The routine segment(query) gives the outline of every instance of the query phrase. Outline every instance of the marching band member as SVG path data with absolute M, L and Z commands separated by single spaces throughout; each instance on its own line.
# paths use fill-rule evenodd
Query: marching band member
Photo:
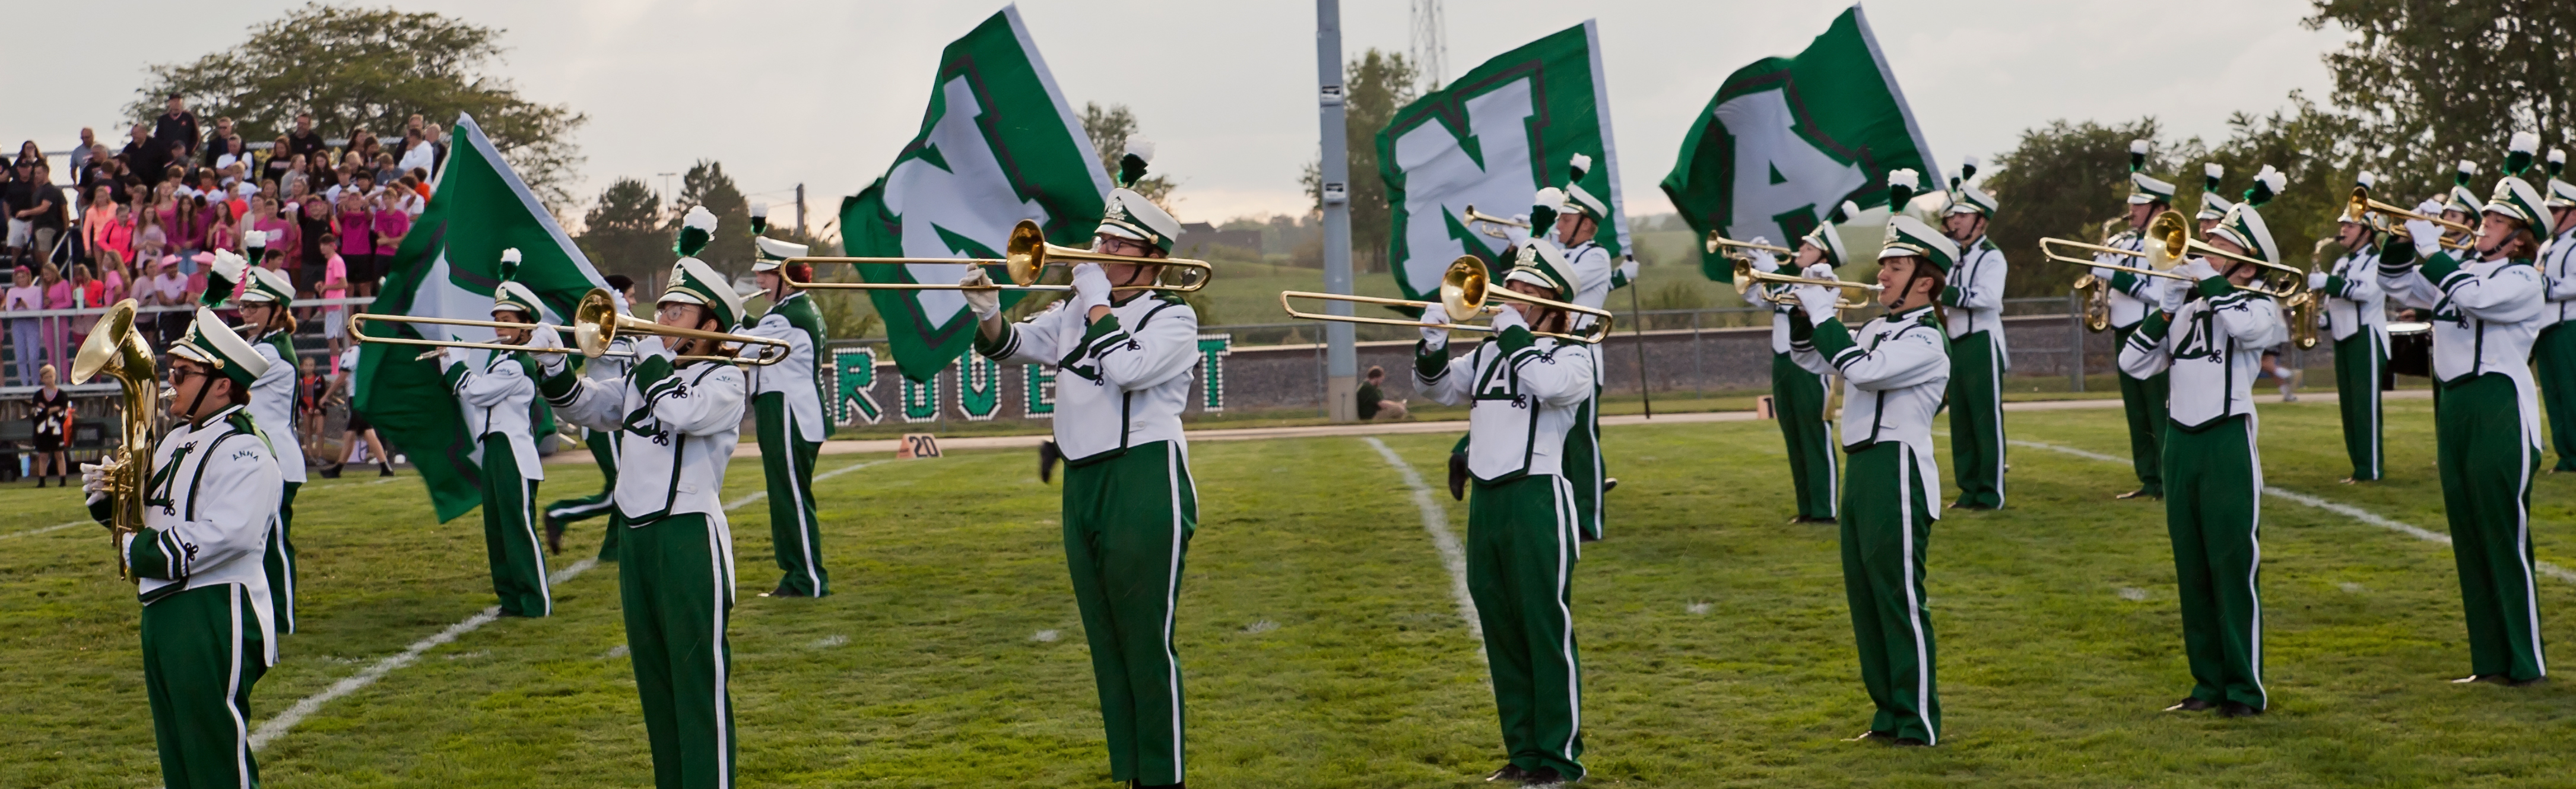
M 2163 439 L 2167 525 L 2172 539 L 2188 662 L 2196 687 L 2166 711 L 2197 711 L 2216 708 L 2229 717 L 2262 714 L 2269 705 L 2262 679 L 2259 524 L 2263 466 L 2256 448 L 2257 423 L 2250 388 L 2264 351 L 2288 338 L 2277 304 L 2245 286 L 2260 279 L 2263 267 L 2226 257 L 2200 257 L 2175 267 L 2197 285 L 2166 289 L 2160 311 L 2147 317 L 2121 348 L 2120 363 L 2132 376 L 2171 375 L 2169 422 Z M 2279 263 L 2282 256 L 2259 211 L 2287 181 L 2276 169 L 2265 165 L 2248 194 L 2210 234 L 2206 243 L 2221 251 Z
M 2204 187 L 2201 206 L 2195 217 L 2199 236 L 2204 237 L 2224 220 L 2227 214 L 2235 206 L 2219 192 L 2225 168 L 2217 162 L 2204 163 Z
M 2443 240 L 2461 244 L 2477 234 L 2473 220 L 2482 215 L 2485 205 L 2470 184 L 2480 168 L 2474 161 L 2462 160 L 2456 166 L 2453 186 L 2441 204 L 2440 217 L 2448 222 L 2472 226 L 2470 230 L 2462 231 L 2443 228 Z
M 544 355 L 543 394 L 561 419 L 581 427 L 629 433 L 618 443 L 620 473 L 613 501 L 627 531 L 620 537 L 620 593 L 630 657 L 648 732 L 657 786 L 702 789 L 732 786 L 736 772 L 727 624 L 734 599 L 732 541 L 720 496 L 728 461 L 738 439 L 747 393 L 744 375 L 734 364 L 675 356 L 717 356 L 719 343 L 714 339 L 647 336 L 634 340 L 635 362 L 627 376 L 610 382 L 573 374 L 561 354 Z M 694 255 L 714 232 L 715 218 L 699 206 L 685 220 L 667 290 L 659 297 L 654 321 L 662 326 L 716 332 L 738 324 L 743 304 L 724 278 Z
M 292 509 L 297 490 L 306 480 L 305 459 L 295 429 L 298 398 L 296 356 L 291 336 L 297 322 L 289 312 L 296 288 L 283 271 L 260 268 L 228 251 L 217 250 L 209 274 L 209 286 L 200 300 L 208 307 L 220 307 L 225 297 L 235 294 L 246 340 L 267 364 L 251 386 L 247 409 L 253 423 L 269 441 L 282 481 L 280 502 L 263 557 L 276 631 L 288 634 L 295 633 L 296 553 L 291 541 Z
M 551 614 L 551 597 L 544 551 L 535 522 L 534 495 L 544 476 L 530 417 L 537 391 L 535 362 L 527 352 L 450 347 L 440 351 L 444 378 L 456 396 L 468 430 L 480 452 L 484 535 L 494 588 L 503 616 L 544 617 Z M 522 254 L 515 248 L 504 250 L 491 315 L 496 322 L 533 323 L 543 314 L 536 292 L 514 279 Z M 563 347 L 554 330 L 542 325 L 535 329 L 496 327 L 494 342 L 538 349 Z M 553 358 L 548 367 L 563 364 L 561 351 L 544 354 Z
M 1487 778 L 1540 785 L 1583 778 L 1580 669 L 1571 615 L 1571 573 L 1580 553 L 1582 526 L 1574 487 L 1566 475 L 1567 433 L 1581 430 L 1581 406 L 1596 392 L 1590 346 L 1534 336 L 1533 330 L 1564 333 L 1571 324 L 1562 311 L 1507 301 L 1492 323 L 1498 332 L 1466 354 L 1451 359 L 1446 328 L 1423 328 L 1414 372 L 1418 391 L 1438 403 L 1469 403 L 1469 467 L 1473 480 L 1466 551 L 1466 581 L 1481 627 L 1508 763 Z M 1503 287 L 1515 292 L 1553 300 L 1580 287 L 1570 262 L 1551 245 L 1526 245 Z M 1428 323 L 1447 323 L 1442 306 L 1433 304 L 1422 317 Z
M 1963 164 L 1961 178 L 1953 183 L 1952 200 L 1942 219 L 1943 230 L 1960 250 L 1939 300 L 1946 315 L 1940 320 L 1950 339 L 1949 408 L 1954 470 L 1961 494 L 1951 508 L 1986 510 L 2000 509 L 2005 503 L 2005 434 L 2000 397 L 2001 377 L 2011 366 L 2001 314 L 2008 267 L 2002 253 L 1985 234 L 1998 202 L 1969 182 L 1977 170 L 1973 156 Z
M 1953 367 L 1936 309 L 1960 251 L 1950 238 L 1903 211 L 1921 177 L 1913 170 L 1888 172 L 1893 209 L 1876 279 L 1886 313 L 1853 332 L 1844 326 L 1833 307 L 1841 294 L 1823 286 L 1800 286 L 1796 292 L 1803 309 L 1791 315 L 1792 358 L 1811 372 L 1842 376 L 1846 459 L 1840 526 L 1841 559 L 1863 682 L 1876 710 L 1868 729 L 1853 740 L 1908 746 L 1938 745 L 1942 712 L 1936 689 L 1934 630 L 1926 608 L 1925 565 L 1930 527 L 1939 518 L 1940 474 L 1930 436 L 1932 418 L 1942 406 Z
M 624 525 L 616 510 L 613 498 L 618 476 L 617 456 L 623 431 L 584 429 L 584 442 L 604 478 L 600 493 L 557 501 L 546 505 L 543 511 L 546 540 L 550 553 L 560 553 L 560 539 L 570 523 L 605 515 L 609 521 L 597 557 L 597 561 L 614 562 L 618 560 L 619 537 Z M 632 337 L 618 335 L 607 346 L 608 354 L 580 361 L 581 374 L 610 385 L 623 379 L 632 366 Z M 634 297 L 632 279 L 623 275 L 608 275 L 605 279 L 618 315 L 629 314 Z
M 812 267 L 803 262 L 782 265 L 787 258 L 807 255 L 807 246 L 756 236 L 757 254 L 752 270 L 773 306 L 742 333 L 786 341 L 790 349 L 786 359 L 775 364 L 747 368 L 765 477 L 775 558 L 784 575 L 774 590 L 762 596 L 789 597 L 820 597 L 829 594 L 828 575 L 820 555 L 820 533 L 812 491 L 813 464 L 832 427 L 823 415 L 823 387 L 829 363 L 824 320 L 807 291 L 789 285 L 812 281 Z
M 2391 243 L 2381 252 L 2382 283 L 2402 304 L 2432 312 L 2438 467 L 2462 590 L 2473 674 L 2455 681 L 2527 685 L 2546 677 L 2530 531 L 2529 495 L 2539 456 L 2540 417 L 2529 364 L 2537 317 L 2545 309 L 2547 286 L 2532 261 L 2541 238 L 2554 237 L 2555 220 L 2538 191 L 2517 176 L 2529 166 L 2538 136 L 2519 131 L 2513 135 L 2505 176 L 2481 211 L 2483 217 L 2473 249 L 2477 259 L 2464 264 L 2440 245 L 2432 222 L 2408 221 L 2411 243 Z M 2419 213 L 2438 209 L 2428 202 Z
M 1114 780 L 1149 786 L 1181 785 L 1185 781 L 1184 697 L 1173 633 L 1179 584 L 1198 509 L 1180 417 L 1192 390 L 1190 372 L 1197 362 L 1197 314 L 1179 296 L 1147 290 L 1112 290 L 1155 284 L 1181 227 L 1177 220 L 1129 187 L 1145 176 L 1150 150 L 1133 146 L 1122 156 L 1118 187 L 1110 192 L 1093 250 L 1136 259 L 1138 263 L 1076 264 L 1071 297 L 1016 325 L 1003 321 L 996 290 L 961 290 L 979 320 L 976 351 L 1000 363 L 1060 365 L 1054 435 L 1065 464 L 1063 524 L 1068 567 L 1090 649 Z M 992 280 L 978 267 L 960 283 L 983 286 Z
M 1612 216 L 1609 205 L 1579 185 L 1591 167 L 1591 157 L 1577 153 L 1571 157 L 1560 210 L 1554 216 L 1552 239 L 1572 269 L 1574 286 L 1567 301 L 1581 307 L 1601 309 L 1610 291 L 1627 286 L 1638 273 L 1633 257 L 1615 264 L 1609 251 L 1594 241 L 1600 224 Z M 1602 539 L 1604 524 L 1602 498 L 1617 481 L 1607 477 L 1600 447 L 1599 398 L 1602 358 L 1590 353 L 1595 391 L 1580 407 L 1575 429 L 1568 432 L 1564 460 L 1565 477 L 1574 492 L 1575 509 L 1586 542 Z M 1591 318 L 1584 315 L 1571 324 L 1576 332 L 1589 330 Z
M 2117 374 L 2132 451 L 2133 468 L 2141 487 L 2115 498 L 2160 498 L 2164 495 L 2161 440 L 2168 413 L 2168 376 L 2160 371 L 2149 377 L 2133 377 L 2124 369 Z M 2158 214 L 2169 209 L 2175 193 L 2174 185 L 2144 174 L 2149 142 L 2135 139 L 2130 146 L 2129 165 L 2132 190 L 2126 200 L 2128 230 L 2107 240 L 2105 245 L 2141 252 L 2145 250 L 2145 232 Z M 2116 345 L 2124 346 L 2173 281 L 2095 267 L 2093 275 L 2107 283 L 2110 320 Z M 2143 265 L 2143 258 L 2104 254 L 2096 257 L 2104 262 L 2135 267 Z M 2213 204 L 2205 196 L 2203 213 Z
M 147 496 L 142 530 L 124 536 L 117 548 L 139 582 L 141 651 L 145 683 L 165 786 L 177 789 L 257 786 L 257 765 L 250 744 L 248 697 L 253 686 L 277 660 L 276 622 L 262 556 L 271 538 L 284 482 L 267 440 L 245 408 L 269 362 L 210 309 L 200 307 L 182 340 L 168 347 L 166 407 L 174 423 L 147 455 L 137 452 L 130 462 L 151 462 L 152 490 L 117 494 Z M 114 504 L 100 463 L 83 466 L 83 486 L 93 519 L 108 524 Z
M 1798 365 L 1791 357 L 1790 326 L 1794 315 L 1804 309 L 1787 285 L 1765 286 L 1772 304 L 1772 388 L 1774 415 L 1784 436 L 1796 500 L 1797 515 L 1791 523 L 1812 524 L 1836 522 L 1838 509 L 1838 458 L 1831 415 L 1827 413 L 1827 378 Z M 1753 269 L 1766 273 L 1829 274 L 1847 259 L 1837 226 L 1859 212 L 1857 205 L 1847 201 L 1832 216 L 1801 238 L 1787 272 L 1782 272 L 1771 253 L 1758 249 L 1747 250 Z M 1768 239 L 1754 238 L 1752 243 L 1767 244 Z
M 2553 447 L 2559 457 L 2551 472 L 2576 471 L 2576 324 L 2576 266 L 2576 185 L 2560 179 L 2567 158 L 2562 150 L 2549 151 L 2546 203 L 2558 232 L 2541 249 L 2541 264 L 2548 295 L 2534 349 L 2540 392 L 2546 404 Z
M 2343 483 L 2378 481 L 2384 476 L 2382 415 L 2380 380 L 2388 359 L 2385 298 L 2378 279 L 2377 230 L 2361 212 L 2347 210 L 2340 218 L 2335 240 L 2347 251 L 2328 270 L 2309 273 L 2309 289 L 2322 295 L 2327 326 L 2332 340 L 2336 382 L 2343 438 L 2354 471 Z M 2365 171 L 2357 180 L 2366 189 L 2375 186 L 2375 176 Z

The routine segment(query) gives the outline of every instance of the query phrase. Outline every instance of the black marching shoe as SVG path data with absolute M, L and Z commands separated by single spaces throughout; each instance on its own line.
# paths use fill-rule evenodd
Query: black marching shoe
M 1525 782 L 1531 777 L 1531 773 L 1513 764 L 1506 764 L 1500 769 L 1488 775 L 1484 780 L 1488 782 Z
M 1897 738 L 1894 733 L 1871 730 L 1867 730 L 1858 735 L 1844 740 L 1846 742 L 1872 742 L 1884 744 L 1894 742 Z
M 759 597 L 774 598 L 801 598 L 810 596 L 791 589 L 782 584 L 772 591 L 761 593 Z
M 380 471 L 380 477 L 392 477 L 396 475 L 394 470 L 389 463 L 379 461 L 378 464 Z
M 556 555 L 561 554 L 561 539 L 566 527 L 565 523 L 553 518 L 544 518 L 545 541 L 550 553 Z
M 2497 684 L 2505 684 L 2509 681 L 2504 675 L 2490 674 L 2473 674 L 2469 676 L 2448 681 L 2452 684 L 2472 684 L 2476 683 Z
M 2114 498 L 2118 500 L 2124 500 L 2142 498 L 2162 499 L 2162 496 L 2158 493 L 2152 493 L 2145 489 L 2141 488 L 2130 492 L 2116 495 Z
M 1055 442 L 1050 440 L 1042 442 L 1039 448 L 1039 472 L 1042 484 L 1051 483 L 1052 474 L 1056 466 L 1062 459 L 1061 450 Z
M 1899 737 L 1893 741 L 1892 745 L 1896 747 L 1929 747 L 1930 744 L 1926 741 L 1918 738 L 1908 737 Z
M 1565 781 L 1560 773 L 1549 767 L 1542 767 L 1528 772 L 1528 777 L 1524 779 L 1524 785 L 1532 787 L 1561 786 Z
M 320 476 L 326 479 L 338 479 L 346 463 L 341 463 L 330 466 L 321 468 L 319 471 Z
M 2540 676 L 2524 680 L 2507 680 L 2504 684 L 2508 687 L 2518 688 L 2529 687 L 2545 683 L 2549 680 L 2547 676 Z
M 1615 489 L 1619 484 L 1618 478 L 1605 478 L 1604 484 L 1601 490 L 1603 495 Z
M 1449 458 L 1447 483 L 1454 500 L 1463 501 L 1467 482 L 1470 477 L 1467 454 L 1462 452 L 1453 452 Z
M 2229 718 L 2252 717 L 2263 715 L 2264 710 L 2260 708 L 2255 708 L 2240 702 L 2230 701 L 2221 705 L 2219 711 L 2221 717 Z
M 2187 697 L 2178 702 L 2163 709 L 2164 712 L 2197 712 L 2210 710 L 2218 706 L 2210 702 L 2194 697 Z

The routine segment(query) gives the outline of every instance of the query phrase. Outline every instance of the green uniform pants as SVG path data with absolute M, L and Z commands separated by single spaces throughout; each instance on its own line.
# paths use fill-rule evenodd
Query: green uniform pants
M 508 440 L 498 433 L 483 436 L 481 480 L 483 489 L 482 514 L 489 564 L 502 615 L 540 618 L 551 614 L 551 601 L 542 540 L 536 529 L 532 499 L 539 482 L 523 478 Z
M 291 542 L 292 504 L 302 483 L 284 482 L 277 524 L 264 549 L 263 570 L 269 587 L 273 614 L 276 618 L 276 632 L 281 635 L 294 632 L 296 619 L 294 615 L 296 567 L 296 554 Z
M 2129 432 L 2135 473 L 2141 484 L 2139 493 L 2162 498 L 2164 491 L 2161 463 L 2163 456 L 2161 442 L 2169 421 L 2168 400 L 2169 376 L 2163 372 L 2145 379 L 2132 377 L 2124 372 L 2117 375 Z M 2138 326 L 2114 328 L 2114 347 L 2125 347 L 2127 340 Z
M 2259 710 L 2267 707 L 2267 695 L 2262 683 L 2262 618 L 2259 591 L 2259 497 L 2264 481 L 2251 416 L 2226 417 L 2195 432 L 2173 424 L 2163 438 L 2167 521 L 2174 554 L 2186 654 L 2195 685 L 2191 696 L 2212 703 L 2235 701 Z
M 1938 745 L 1942 713 L 1937 690 L 1935 639 L 1926 604 L 1925 561 L 1934 513 L 1933 493 L 1920 485 L 1920 468 L 1906 445 L 1894 442 L 1877 442 L 1848 454 L 1840 537 L 1845 586 L 1864 685 L 1876 709 L 1869 730 Z
M 604 476 L 603 488 L 599 494 L 556 501 L 544 507 L 544 517 L 549 524 L 558 525 L 573 523 L 602 515 L 608 516 L 609 522 L 598 556 L 598 561 L 613 562 L 618 560 L 618 542 L 625 527 L 622 515 L 615 508 L 612 499 L 617 480 L 617 464 L 615 456 L 615 446 L 609 433 L 586 429 L 585 443 Z
M 2540 457 L 2526 441 L 2516 387 L 2506 375 L 2491 373 L 2436 387 L 2437 463 L 2461 586 L 2474 675 L 2502 675 L 2518 682 L 2547 675 L 2533 568 L 2535 560 L 2528 519 L 2531 482 Z
M 247 589 L 239 584 L 220 584 L 181 591 L 147 604 L 141 613 L 140 632 L 145 680 L 165 787 L 172 789 L 236 789 L 258 786 L 257 766 L 249 744 L 249 692 L 266 670 L 260 623 Z
M 820 597 L 829 593 L 828 574 L 821 561 L 819 524 L 812 495 L 813 467 L 821 443 L 802 440 L 782 392 L 761 393 L 754 401 L 757 437 L 765 473 L 775 560 L 783 574 L 777 589 L 806 597 Z
M 1105 726 L 1113 781 L 1134 781 L 1151 787 L 1185 781 L 1184 693 L 1173 637 L 1177 599 L 1187 548 L 1198 521 L 1194 485 L 1181 447 L 1164 440 L 1133 447 L 1116 456 L 1067 466 L 1062 511 L 1068 567 L 1089 648 Z
M 1948 383 L 1948 404 L 1954 472 L 1960 492 L 1958 503 L 1969 508 L 1998 509 L 2004 505 L 2005 437 L 2000 397 L 2001 359 L 1992 333 L 1982 331 L 1949 341 L 1952 373 Z
M 1583 777 L 1581 723 L 1581 670 L 1571 615 L 1571 575 L 1581 550 L 1570 485 L 1561 476 L 1533 475 L 1498 483 L 1476 482 L 1470 500 L 1465 564 L 1467 585 L 1482 629 L 1503 740 L 1511 763 L 1527 770 L 1551 767 L 1567 780 Z
M 1773 409 L 1785 442 L 1795 492 L 1797 516 L 1801 518 L 1835 519 L 1837 513 L 1837 451 L 1833 441 L 1833 427 L 1826 414 L 1827 380 L 1799 366 L 1786 353 L 1775 353 L 1772 366 Z
M 1602 488 L 1606 478 L 1606 471 L 1601 454 L 1598 415 L 1600 387 L 1596 384 L 1592 398 L 1585 401 L 1576 411 L 1572 429 L 1568 431 L 1561 462 L 1565 478 L 1572 493 L 1575 516 L 1585 540 L 1598 540 L 1603 538 Z
M 2576 329 L 2570 329 L 2570 323 L 2563 322 L 2544 327 L 2538 334 L 2532 355 L 2537 363 L 2537 382 L 2546 411 L 2552 448 L 2558 456 L 2553 471 L 2576 471 Z
M 2383 453 L 2382 407 L 2379 380 L 2387 360 L 2386 350 L 2376 330 L 2365 327 L 2351 337 L 2334 341 L 2334 369 L 2344 442 L 2353 468 L 2351 479 L 2358 481 L 2378 480 L 2384 476 Z
M 729 689 L 730 661 L 727 621 L 734 602 L 730 537 L 704 514 L 681 514 L 630 527 L 621 539 L 620 590 L 630 658 L 645 719 L 657 789 L 717 789 L 734 786 L 737 748 Z

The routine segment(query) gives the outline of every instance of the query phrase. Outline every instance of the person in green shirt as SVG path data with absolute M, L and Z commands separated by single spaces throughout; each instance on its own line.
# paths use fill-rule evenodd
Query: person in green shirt
M 1405 418 L 1409 413 L 1404 401 L 1386 398 L 1382 389 L 1385 373 L 1381 366 L 1371 366 L 1365 375 L 1364 382 L 1356 392 L 1357 415 L 1361 421 L 1373 420 L 1383 413 L 1389 420 Z

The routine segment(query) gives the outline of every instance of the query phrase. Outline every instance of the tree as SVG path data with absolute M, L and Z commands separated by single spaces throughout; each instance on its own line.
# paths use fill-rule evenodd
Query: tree
M 702 206 L 718 217 L 718 229 L 715 237 L 697 257 L 728 276 L 748 275 L 753 255 L 749 232 L 748 202 L 717 161 L 701 159 L 683 174 L 680 193 L 665 232 L 676 234 L 679 222 L 689 207 Z
M 1390 242 L 1392 213 L 1384 180 L 1376 175 L 1379 171 L 1375 137 L 1390 123 L 1395 112 L 1418 97 L 1419 67 L 1400 53 L 1389 53 L 1372 48 L 1348 64 L 1345 83 L 1346 143 L 1349 183 L 1347 187 L 1353 254 L 1360 271 L 1379 272 L 1387 270 L 1386 258 Z M 1317 208 L 1322 207 L 1320 164 L 1308 164 L 1302 179 Z
M 584 216 L 583 233 L 574 240 L 603 275 L 623 274 L 639 282 L 652 282 L 655 275 L 665 272 L 675 258 L 671 251 L 671 237 L 656 196 L 645 182 L 634 178 L 620 178 L 601 193 L 595 204 Z
M 2113 126 L 2056 120 L 2043 127 L 2025 130 L 2014 150 L 1996 157 L 1993 171 L 1980 185 L 2001 203 L 1988 235 L 2010 261 L 2028 263 L 2015 266 L 2006 288 L 2009 297 L 2061 296 L 2084 271 L 2079 267 L 2046 262 L 2039 252 L 2038 240 L 2046 236 L 2095 242 L 2103 221 L 2123 215 L 2128 187 L 2129 142 L 2139 139 L 2155 140 L 2161 128 L 2152 116 Z M 2200 181 L 2197 163 L 2202 157 L 2201 143 L 2195 139 L 2176 145 L 2154 144 L 2147 166 L 2148 174 L 2178 185 L 2180 203 L 2194 204 Z M 2195 177 L 2183 180 L 2176 172 L 2186 169 Z
M 1083 126 L 1106 172 L 1115 180 L 1121 169 L 1120 163 L 1131 137 L 1141 136 L 1138 122 L 1130 108 L 1122 104 L 1114 104 L 1105 108 L 1097 102 L 1086 103 L 1082 119 Z M 1168 212 L 1173 211 L 1169 196 L 1177 185 L 1166 176 L 1149 169 L 1149 175 L 1130 188 Z
M 279 19 L 253 25 L 242 43 L 188 63 L 156 65 L 126 113 L 143 122 L 160 112 L 166 96 L 181 95 L 201 117 L 230 116 L 244 139 L 255 142 L 288 132 L 298 113 L 312 113 L 318 131 L 335 138 L 362 127 L 395 137 L 412 113 L 443 125 L 469 112 L 514 169 L 550 204 L 566 205 L 582 159 L 570 137 L 588 118 L 564 105 L 539 104 L 522 98 L 508 80 L 493 75 L 490 70 L 504 50 L 497 43 L 504 31 L 437 14 L 307 4 Z
M 2504 154 L 2504 140 L 2517 129 L 2537 132 L 2549 144 L 2566 145 L 2576 129 L 2576 107 L 2569 95 L 2576 85 L 2576 4 L 2557 2 L 2450 3 L 2427 0 L 2311 0 L 2314 13 L 2303 22 L 2313 30 L 2333 23 L 2353 32 L 2341 50 L 2324 58 L 2336 80 L 2333 103 L 2352 127 L 2354 165 L 2380 173 L 2387 202 L 2407 203 L 2448 189 L 2455 160 L 2466 159 L 2484 164 L 2491 175 Z

